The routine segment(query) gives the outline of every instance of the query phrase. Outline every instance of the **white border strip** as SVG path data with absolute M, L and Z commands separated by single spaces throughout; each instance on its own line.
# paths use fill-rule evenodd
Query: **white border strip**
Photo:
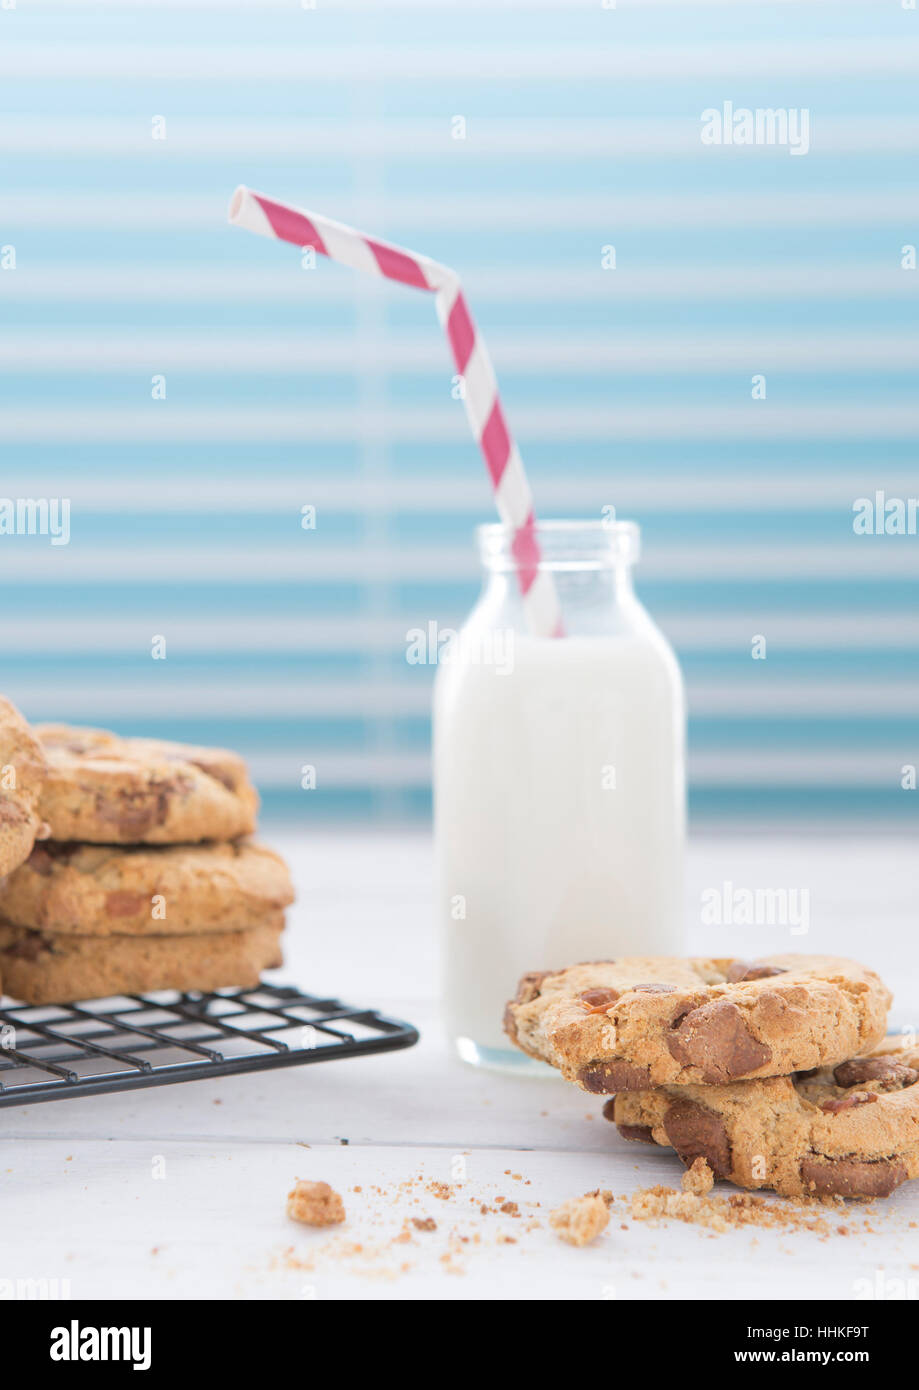
M 490 498 L 487 480 L 471 469 L 465 476 L 391 474 L 386 477 L 312 475 L 221 478 L 220 488 L 203 492 L 201 478 L 163 473 L 156 477 L 125 476 L 118 466 L 109 470 L 99 466 L 97 477 L 79 478 L 47 468 L 29 482 L 32 494 L 70 498 L 73 514 L 111 515 L 193 513 L 204 519 L 215 515 L 297 513 L 306 502 L 323 511 L 353 515 L 368 513 L 377 519 L 398 514 L 468 513 L 470 547 L 473 524 L 489 514 Z M 789 457 L 781 469 L 771 467 L 753 476 L 740 471 L 743 445 L 738 446 L 737 469 L 689 474 L 657 468 L 653 477 L 623 476 L 619 466 L 570 478 L 537 474 L 542 513 L 600 518 L 604 506 L 615 503 L 621 516 L 643 513 L 644 522 L 676 512 L 797 512 L 810 508 L 823 514 L 834 508 L 851 515 L 854 500 L 883 489 L 888 498 L 915 496 L 919 487 L 914 468 L 899 471 L 881 461 L 860 472 L 815 471 Z M 5 488 L 15 486 L 12 470 L 6 474 Z
M 477 303 L 558 303 L 684 298 L 761 300 L 783 295 L 806 300 L 825 298 L 848 300 L 874 295 L 899 296 L 919 292 L 919 273 L 904 272 L 894 258 L 887 264 L 842 263 L 730 265 L 631 266 L 621 263 L 615 272 L 601 270 L 598 255 L 596 269 L 578 270 L 568 267 L 512 266 L 495 269 L 472 265 L 464 277 L 469 298 Z M 26 262 L 1 280 L 2 299 L 7 302 L 143 303 L 176 300 L 182 303 L 297 303 L 305 321 L 314 303 L 348 306 L 373 295 L 380 300 L 400 290 L 381 278 L 365 282 L 360 297 L 352 277 L 319 275 L 302 270 L 296 256 L 293 262 L 276 269 L 248 266 L 244 274 L 203 264 L 188 268 L 146 262 L 142 277 L 131 267 Z
M 787 81 L 804 77 L 842 79 L 870 76 L 907 76 L 919 73 L 919 44 L 908 39 L 828 38 L 791 43 L 776 40 L 648 45 L 617 42 L 614 30 L 608 44 L 601 41 L 599 25 L 597 43 L 474 46 L 470 44 L 351 46 L 314 45 L 305 27 L 302 44 L 187 44 L 73 43 L 59 44 L 7 41 L 0 50 L 0 77 L 9 80 L 95 80 L 214 83 L 263 82 L 329 83 L 424 79 L 428 83 L 461 80 L 523 83 L 532 81 L 627 82 L 666 79 L 680 81 L 703 77 L 733 83 L 752 78 Z
M 429 716 L 431 704 L 431 668 L 406 667 L 406 679 L 396 682 L 372 681 L 321 682 L 299 676 L 282 680 L 275 675 L 260 681 L 171 681 L 144 679 L 69 684 L 66 694 L 67 718 L 90 723 L 175 717 L 232 717 L 260 721 L 273 717 L 386 719 L 407 716 Z M 766 716 L 776 719 L 835 715 L 848 718 L 877 719 L 887 716 L 913 718 L 919 703 L 919 681 L 887 681 L 883 686 L 871 681 L 821 680 L 778 680 L 764 677 L 759 687 L 751 680 L 687 681 L 690 713 L 698 716 Z M 43 680 L 35 685 L 19 680 L 7 693 L 34 720 L 60 719 L 62 694 Z M 915 748 L 902 749 L 902 762 L 915 761 Z
M 311 653 L 319 665 L 328 654 L 397 656 L 406 649 L 408 631 L 427 625 L 430 615 L 415 612 L 377 618 L 349 614 L 305 619 L 278 618 L 269 613 L 245 617 L 190 620 L 151 596 L 139 604 L 131 619 L 85 613 L 79 621 L 42 616 L 41 620 L 5 617 L 1 627 L 3 652 L 8 659 L 32 655 L 46 657 L 48 652 L 125 657 L 141 648 L 145 653 L 154 632 L 164 633 L 170 655 L 190 660 L 215 653 L 257 654 L 267 657 Z M 773 653 L 818 653 L 824 651 L 915 651 L 919 644 L 919 615 L 888 613 L 811 612 L 794 614 L 765 609 L 758 612 L 756 625 Z M 655 619 L 682 654 L 748 653 L 753 635 L 751 619 L 730 614 L 686 615 L 655 606 Z M 466 614 L 438 613 L 438 631 L 460 626 Z
M 615 233 L 655 226 L 691 228 L 759 228 L 815 226 L 878 226 L 890 222 L 908 227 L 919 217 L 919 193 L 909 186 L 881 191 L 806 191 L 792 194 L 773 192 L 632 194 L 610 195 L 586 193 L 553 200 L 530 194 L 403 196 L 396 202 L 375 197 L 346 197 L 335 200 L 336 217 L 354 225 L 378 227 L 381 235 L 398 241 L 400 231 L 410 227 L 412 241 L 435 229 L 453 233 L 458 225 L 471 230 L 530 230 L 535 223 L 545 230 L 595 230 L 598 264 L 602 245 Z M 157 238 L 169 230 L 214 232 L 225 220 L 224 200 L 204 195 L 172 192 L 168 198 L 150 195 L 110 193 L 66 198 L 66 229 L 131 230 Z M 19 188 L 3 192 L 4 237 L 14 240 L 19 228 L 38 227 L 60 231 L 65 209 L 61 196 Z M 901 242 L 895 239 L 893 255 L 897 255 Z
M 366 545 L 330 545 L 301 532 L 296 512 L 290 518 L 290 540 L 270 546 L 209 545 L 202 539 L 197 546 L 130 548 L 100 546 L 97 536 L 88 545 L 80 545 L 78 524 L 71 514 L 71 544 L 57 548 L 41 537 L 0 538 L 0 581 L 8 585 L 51 585 L 110 582 L 113 575 L 123 575 L 134 584 L 165 582 L 245 582 L 255 587 L 291 581 L 351 584 L 473 581 L 481 574 L 472 546 L 459 548 L 435 543 L 441 522 L 432 520 L 428 542 L 377 547 Z M 855 537 L 851 532 L 838 544 L 802 538 L 799 543 L 744 539 L 746 528 L 740 525 L 734 545 L 706 538 L 679 545 L 658 541 L 645 546 L 640 573 L 643 581 L 728 579 L 761 581 L 771 579 L 862 580 L 916 579 L 919 536 Z
M 372 439 L 378 443 L 417 442 L 432 446 L 468 440 L 468 426 L 448 399 L 442 409 L 376 409 L 356 413 L 347 407 L 188 409 L 153 401 L 141 408 L 62 407 L 57 409 L 11 408 L 0 414 L 0 443 L 222 443 L 263 445 L 281 443 L 312 447 L 325 443 L 352 443 Z M 578 442 L 724 440 L 742 445 L 752 440 L 786 440 L 792 446 L 804 440 L 862 440 L 913 439 L 919 431 L 919 404 L 828 404 L 824 406 L 781 406 L 769 401 L 749 401 L 745 404 L 624 408 L 525 406 L 515 410 L 514 421 L 517 440 L 531 439 L 562 445 Z
M 585 119 L 572 117 L 515 119 L 470 116 L 463 143 L 452 138 L 449 118 L 365 121 L 213 122 L 177 116 L 166 119 L 166 139 L 152 140 L 150 124 L 116 122 L 106 118 L 72 117 L 58 120 L 10 115 L 0 126 L 0 154 L 57 158 L 70 152 L 85 160 L 102 156 L 179 160 L 206 158 L 300 158 L 308 148 L 312 161 L 373 158 L 411 162 L 435 158 L 455 161 L 524 158 L 624 159 L 691 155 L 710 161 L 714 158 L 788 160 L 788 148 L 777 145 L 734 147 L 715 153 L 700 140 L 700 113 L 693 112 L 681 119 Z M 899 118 L 866 115 L 858 117 L 818 116 L 810 132 L 810 150 L 822 154 L 907 153 L 919 150 L 919 121 L 906 114 Z
M 321 335 L 305 330 L 264 333 L 229 327 L 211 333 L 177 330 L 167 332 L 69 331 L 63 336 L 58 326 L 40 331 L 25 329 L 0 340 L 0 370 L 123 373 L 185 371 L 352 374 L 380 371 L 439 376 L 449 383 L 451 367 L 446 353 L 437 350 L 430 333 L 371 335 L 322 330 Z M 721 370 L 732 375 L 771 371 L 810 373 L 853 370 L 863 373 L 908 371 L 919 366 L 919 336 L 897 332 L 881 333 L 739 334 L 733 329 L 686 333 L 664 329 L 654 334 L 626 332 L 619 341 L 608 332 L 576 335 L 490 332 L 489 343 L 503 371 L 583 376 L 592 372 L 617 371 L 632 375 L 699 375 Z M 467 397 L 490 403 L 494 379 L 481 350 L 475 348 L 466 371 Z
M 841 756 L 838 750 L 830 749 L 817 753 L 786 749 L 763 754 L 739 748 L 736 752 L 691 752 L 688 762 L 688 780 L 693 787 L 773 787 L 792 788 L 841 787 L 870 787 L 895 791 L 900 787 L 903 753 L 887 749 Z M 299 788 L 302 763 L 309 762 L 316 768 L 318 790 L 376 786 L 423 789 L 431 784 L 431 758 L 426 752 L 410 750 L 390 753 L 368 751 L 351 754 L 337 751 L 317 752 L 313 755 L 259 754 L 250 759 L 250 769 L 257 784 L 268 789 Z

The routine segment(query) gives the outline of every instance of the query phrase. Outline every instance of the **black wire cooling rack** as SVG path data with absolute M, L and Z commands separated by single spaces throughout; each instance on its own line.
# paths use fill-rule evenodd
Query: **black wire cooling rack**
M 312 996 L 293 988 L 262 983 L 258 987 L 192 995 L 166 991 L 59 1005 L 16 1005 L 0 1006 L 0 1107 L 165 1084 L 338 1059 L 410 1047 L 419 1039 L 415 1027 L 369 1009 L 351 1007 L 337 1000 Z

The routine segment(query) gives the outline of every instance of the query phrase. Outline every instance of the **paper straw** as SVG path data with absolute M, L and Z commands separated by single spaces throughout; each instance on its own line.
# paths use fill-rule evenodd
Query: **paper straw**
M 230 201 L 229 223 L 318 252 L 343 264 L 435 294 L 438 313 L 464 386 L 464 401 L 470 427 L 484 457 L 501 520 L 513 530 L 512 553 L 529 631 L 538 636 L 560 636 L 562 632 L 560 612 L 554 581 L 548 570 L 541 568 L 532 495 L 517 448 L 508 430 L 487 348 L 474 323 L 456 273 L 429 258 L 372 237 L 322 215 L 291 207 L 240 185 Z

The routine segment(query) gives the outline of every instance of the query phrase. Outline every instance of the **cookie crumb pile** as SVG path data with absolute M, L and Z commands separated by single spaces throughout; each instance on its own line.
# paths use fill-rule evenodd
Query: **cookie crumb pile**
M 726 1234 L 746 1232 L 751 1250 L 759 1243 L 760 1232 L 774 1239 L 799 1232 L 821 1242 L 873 1234 L 874 1207 L 867 1203 L 855 1214 L 840 1197 L 779 1198 L 739 1192 L 697 1194 L 662 1185 L 623 1194 L 600 1189 L 569 1197 L 548 1210 L 539 1182 L 506 1172 L 504 1178 L 447 1182 L 434 1180 L 422 1170 L 405 1179 L 340 1187 L 347 1205 L 347 1225 L 326 1219 L 337 1208 L 337 1193 L 325 1182 L 297 1182 L 288 1199 L 288 1214 L 299 1223 L 299 1234 L 292 1232 L 293 1243 L 274 1253 L 272 1267 L 292 1273 L 329 1277 L 337 1268 L 362 1279 L 397 1281 L 408 1275 L 463 1277 L 498 1260 L 532 1259 L 537 1253 L 553 1263 L 564 1254 L 557 1241 L 572 1247 L 571 1259 L 593 1272 L 604 1270 L 611 1256 L 626 1263 L 637 1255 L 644 1262 L 656 1226 L 675 1221 L 695 1227 L 698 1239 L 717 1239 Z M 710 1178 L 697 1163 L 692 1178 L 693 1186 L 706 1186 Z M 503 1179 L 519 1180 L 520 1188 L 510 1190 Z
M 654 1223 L 663 1219 L 671 1219 L 704 1227 L 719 1233 L 740 1227 L 754 1226 L 759 1228 L 789 1231 L 809 1231 L 819 1235 L 829 1235 L 834 1228 L 823 1203 L 832 1204 L 831 1199 L 768 1200 L 745 1193 L 735 1193 L 728 1196 L 709 1196 L 704 1193 L 696 1193 L 685 1186 L 686 1173 L 682 1192 L 662 1185 L 637 1190 L 630 1199 L 630 1214 L 633 1220 Z
M 421 1268 L 453 1277 L 466 1276 L 472 1263 L 491 1260 L 499 1249 L 506 1255 L 518 1250 L 544 1229 L 541 1200 L 523 1193 L 533 1184 L 521 1174 L 508 1169 L 497 1183 L 448 1182 L 434 1178 L 422 1169 L 401 1181 L 357 1184 L 347 1189 L 348 1221 L 345 1227 L 327 1234 L 303 1228 L 296 1242 L 275 1257 L 275 1267 L 298 1273 L 326 1273 L 339 1264 L 360 1278 L 393 1281 Z M 602 1193 L 604 1200 L 612 1201 L 612 1193 Z
M 28 737 L 34 747 L 22 825 L 31 804 L 33 829 L 14 864 L 7 853 L 0 889 L 0 989 L 29 1004 L 49 1004 L 165 989 L 206 992 L 223 987 L 255 987 L 263 970 L 280 965 L 284 910 L 294 898 L 288 870 L 281 857 L 247 839 L 254 830 L 259 799 L 240 756 L 224 750 L 124 737 L 99 730 L 46 724 L 32 729 L 0 699 L 0 741 Z M 4 802 L 0 801 L 0 852 L 3 848 Z

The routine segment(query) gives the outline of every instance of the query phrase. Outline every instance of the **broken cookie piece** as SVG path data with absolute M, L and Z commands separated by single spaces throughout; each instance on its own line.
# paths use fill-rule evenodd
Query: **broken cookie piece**
M 674 1148 L 689 1171 L 684 1178 L 684 1193 L 701 1194 L 693 1176 L 704 1169 L 745 1189 L 769 1188 L 787 1197 L 886 1197 L 908 1179 L 919 1177 L 919 1046 L 904 1039 L 889 1039 L 871 1052 L 845 1062 L 784 1076 L 719 1085 L 667 1086 L 639 1092 L 621 1091 L 603 1112 L 626 1138 L 650 1136 L 655 1143 Z
M 581 1247 L 588 1244 L 601 1234 L 609 1223 L 609 1212 L 607 1202 L 598 1191 L 567 1200 L 551 1212 L 549 1219 L 550 1225 L 557 1235 L 568 1244 Z
M 319 1181 L 297 1180 L 287 1199 L 287 1214 L 290 1219 L 314 1227 L 324 1227 L 344 1222 L 346 1215 L 342 1198 L 327 1182 Z
M 681 1180 L 681 1188 L 684 1193 L 690 1193 L 695 1196 L 704 1196 L 712 1190 L 714 1183 L 714 1175 L 705 1158 L 700 1156 L 694 1159 L 691 1165 L 684 1173 Z
M 519 1049 L 558 1068 L 566 1078 L 595 1095 L 645 1090 L 661 1086 L 720 1085 L 743 1079 L 786 1075 L 812 1068 L 837 1065 L 847 1058 L 860 1058 L 883 1039 L 891 994 L 875 972 L 853 961 L 826 956 L 784 954 L 753 961 L 724 958 L 633 957 L 579 964 L 553 972 L 537 971 L 524 976 L 505 1014 L 505 1030 Z

